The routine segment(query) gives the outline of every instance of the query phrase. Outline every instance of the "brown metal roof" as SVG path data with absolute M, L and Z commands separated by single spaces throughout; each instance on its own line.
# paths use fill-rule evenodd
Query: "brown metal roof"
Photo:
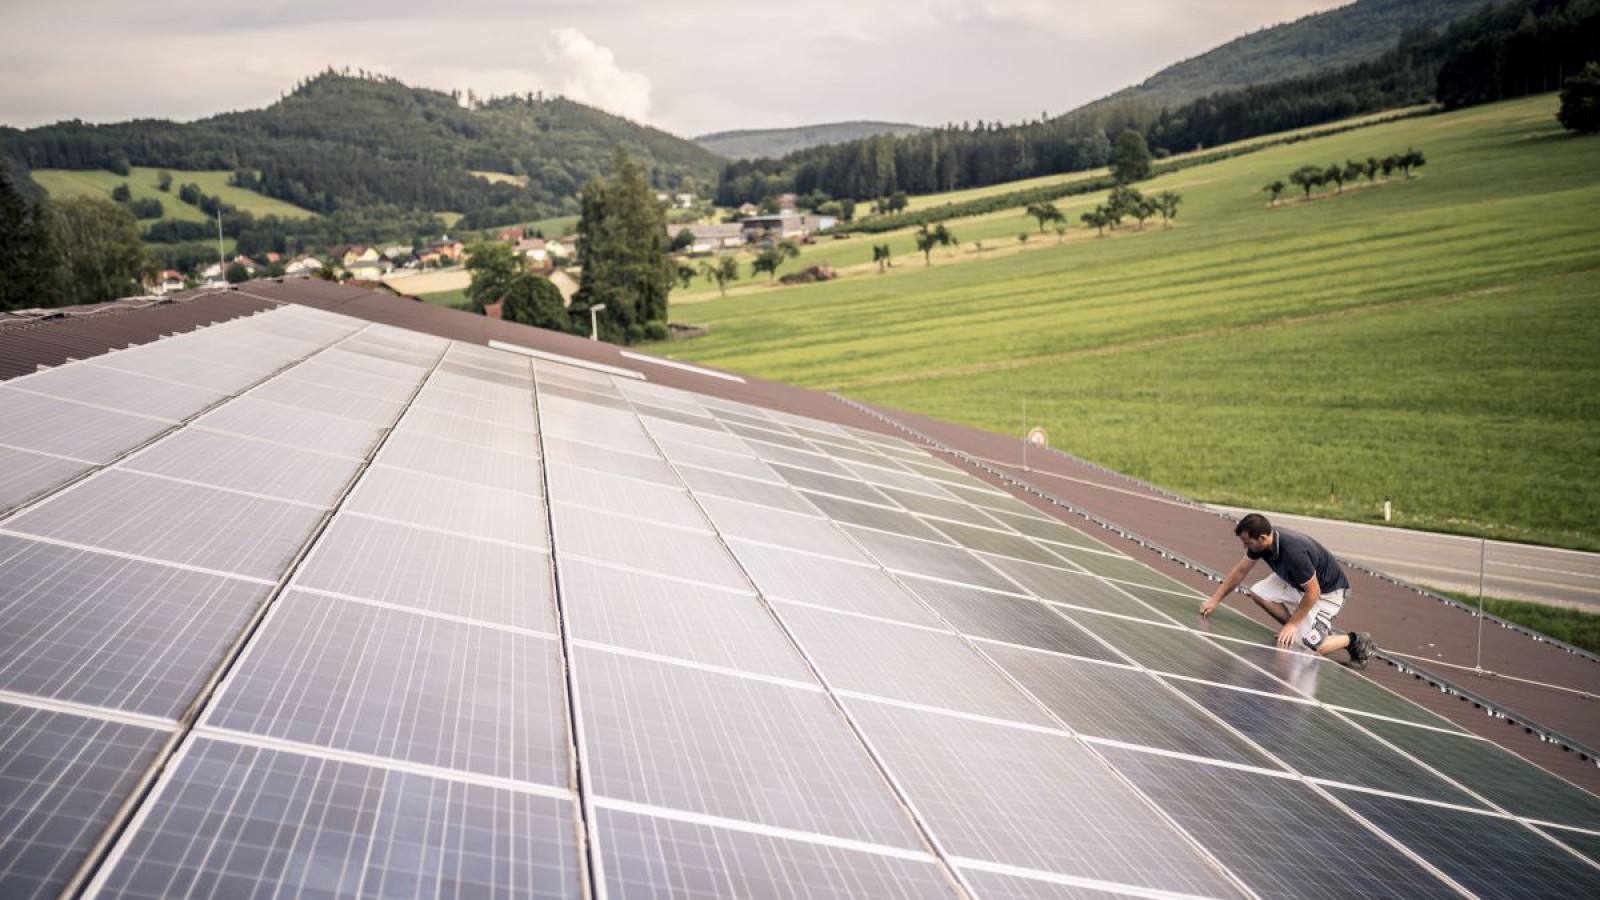
M 0 319 L 0 379 L 50 365 L 291 302 L 470 343 L 497 341 L 642 372 L 654 383 L 778 409 L 881 433 L 918 437 L 950 453 L 950 459 L 1035 506 L 1100 537 L 1177 580 L 1206 593 L 1216 584 L 1205 572 L 1225 571 L 1239 556 L 1229 520 L 1174 495 L 1060 453 L 1032 450 L 1022 471 L 1020 441 L 898 411 L 868 408 L 802 388 L 749 378 L 736 382 L 623 357 L 621 347 L 429 305 L 383 292 L 308 279 L 250 282 L 231 291 L 183 296 L 173 303 L 21 323 Z M 1372 665 L 1366 676 L 1592 791 L 1600 792 L 1600 767 L 1569 747 L 1600 748 L 1600 661 L 1506 627 L 1482 628 L 1482 674 L 1476 674 L 1479 622 L 1471 613 L 1428 594 L 1360 572 L 1352 572 L 1353 600 L 1340 618 L 1343 626 L 1373 632 L 1382 648 L 1407 655 L 1391 658 L 1408 667 Z M 1411 674 L 1416 666 L 1427 670 L 1428 678 Z

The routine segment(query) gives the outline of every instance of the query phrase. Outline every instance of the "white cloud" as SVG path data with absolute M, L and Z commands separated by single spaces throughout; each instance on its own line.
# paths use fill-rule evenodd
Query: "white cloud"
M 559 92 L 570 99 L 643 123 L 648 123 L 652 104 L 652 82 L 645 74 L 621 68 L 611 50 L 599 45 L 575 28 L 563 27 L 551 31 L 546 47 L 547 56 L 553 70 L 548 80 L 557 83 Z

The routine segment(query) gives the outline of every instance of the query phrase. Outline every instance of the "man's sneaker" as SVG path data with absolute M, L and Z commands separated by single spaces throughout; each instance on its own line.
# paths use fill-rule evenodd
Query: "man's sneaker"
M 1347 649 L 1350 656 L 1350 667 L 1364 670 L 1376 646 L 1369 633 L 1361 632 L 1351 633 L 1350 641 Z

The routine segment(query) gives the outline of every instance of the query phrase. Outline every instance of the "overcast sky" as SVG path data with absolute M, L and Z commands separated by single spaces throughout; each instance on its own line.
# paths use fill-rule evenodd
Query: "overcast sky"
M 461 0 L 455 2 L 302 0 L 141 0 L 2 0 L 5 25 L 0 43 L 0 124 L 26 128 L 72 118 L 102 123 L 152 117 L 184 121 L 270 105 L 305 77 L 331 67 L 379 72 L 414 86 L 491 95 L 540 91 L 557 93 L 686 137 L 719 131 L 872 120 L 930 125 L 979 120 L 1010 123 L 1068 111 L 1245 33 L 1346 4 L 1351 0 L 655 0 Z

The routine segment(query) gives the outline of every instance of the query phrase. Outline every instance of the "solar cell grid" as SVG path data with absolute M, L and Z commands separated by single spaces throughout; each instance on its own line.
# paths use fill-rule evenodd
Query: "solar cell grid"
M 880 489 L 899 505 L 912 512 L 923 516 L 989 527 L 997 525 L 997 521 L 975 507 L 949 499 L 932 496 L 919 490 L 909 490 L 891 485 L 880 485 Z
M 587 371 L 579 367 L 537 359 L 532 362 L 536 382 L 542 386 L 546 384 L 618 398 L 622 396 L 612 377 L 602 373 Z
M 1262 898 L 1323 898 L 1339 900 L 1353 896 L 1456 898 L 1459 893 L 1301 782 L 1110 747 L 1099 751 L 1192 835 L 1196 835 L 1221 862 Z
M 527 494 L 380 465 L 373 465 L 365 471 L 359 483 L 343 506 L 345 510 L 470 536 L 544 548 L 549 546 L 546 511 L 538 498 Z
M 645 456 L 554 436 L 546 425 L 543 443 L 545 455 L 551 464 L 569 465 L 611 475 L 616 475 L 668 485 L 675 485 L 679 482 L 671 466 L 658 456 Z
M 1001 593 L 905 575 L 900 581 L 961 633 L 974 637 L 1099 659 L 1121 661 L 1122 658 L 1054 608 L 1033 598 Z
M 728 545 L 763 595 L 932 627 L 941 627 L 941 622 L 915 597 L 882 570 L 865 562 L 855 563 L 800 553 L 730 538 Z
M 548 405 L 541 409 L 543 431 L 547 437 L 576 442 L 581 446 L 599 448 L 611 453 L 623 453 L 650 459 L 659 458 L 661 454 L 655 443 L 631 413 L 624 419 L 614 422 L 587 422 L 577 419 L 565 420 L 553 417 Z
M 1296 690 L 1283 680 L 1268 675 L 1212 641 L 1180 628 L 1146 620 L 1072 611 L 1068 615 L 1078 624 L 1105 640 L 1133 661 L 1154 671 L 1165 672 L 1206 681 L 1285 695 L 1296 695 Z M 1298 681 L 1315 672 L 1314 661 L 1308 658 L 1302 666 L 1298 660 L 1286 660 L 1283 674 Z
M 1230 883 L 1104 765 L 1069 735 L 1005 726 L 847 698 L 846 707 L 942 847 L 953 857 L 977 859 L 1116 883 L 1188 894 L 1223 896 L 1236 894 Z
M 643 427 L 633 410 L 629 406 L 617 407 L 601 406 L 586 401 L 569 399 L 558 395 L 541 396 L 539 405 L 542 419 L 547 431 L 558 431 L 564 435 L 580 439 L 584 434 L 595 431 L 622 431 L 638 434 L 643 432 Z M 604 443 L 599 440 L 591 440 L 590 443 Z
M 1310 667 L 1307 661 L 1313 659 L 1306 650 L 1283 651 L 1265 642 L 1264 629 L 1258 629 L 1256 640 L 1249 643 L 1219 640 L 1219 644 L 1253 662 L 1261 668 L 1288 682 L 1303 694 L 1333 706 L 1395 718 L 1422 725 L 1455 729 L 1448 721 L 1380 685 L 1349 670 L 1341 663 L 1332 659 L 1321 660 L 1319 665 Z
M 235 393 L 257 382 L 271 370 L 243 366 L 229 362 L 224 352 L 204 348 L 187 342 L 173 346 L 170 350 L 159 342 L 95 357 L 95 364 L 110 369 L 229 394 Z
M 835 497 L 831 495 L 802 491 L 807 500 L 825 515 L 838 522 L 862 526 L 903 536 L 944 543 L 949 543 L 948 539 L 914 516 L 897 509 Z
M 770 468 L 788 483 L 795 487 L 885 506 L 894 505 L 883 494 L 871 486 L 850 478 L 830 475 L 769 461 Z
M 759 480 L 781 485 L 782 481 L 770 468 L 752 456 L 729 453 L 703 446 L 657 438 L 658 444 L 665 458 L 676 466 L 680 464 L 738 477 Z
M 567 727 L 560 653 L 553 639 L 375 607 L 360 603 L 291 591 L 279 600 L 206 716 L 205 724 L 284 740 L 563 788 L 568 781 Z
M 0 516 L 94 468 L 89 463 L 0 446 Z
M 808 452 L 755 440 L 747 440 L 746 444 L 763 461 L 780 463 L 836 476 L 842 478 L 853 478 L 852 473 L 834 460 L 815 452 Z
M 1481 897 L 1510 898 L 1592 897 L 1600 884 L 1600 867 L 1579 857 L 1515 820 L 1345 789 L 1333 789 L 1336 796 L 1362 816 L 1429 861 L 1468 890 Z
M 271 379 L 250 391 L 248 396 L 254 399 L 272 401 L 300 409 L 313 410 L 337 417 L 357 420 L 384 427 L 391 425 L 404 409 L 407 395 L 399 393 L 384 397 L 342 389 L 329 379 L 321 378 L 313 379 L 315 373 L 309 372 L 298 374 L 291 372 Z
M 986 510 L 987 514 L 1004 524 L 1030 537 L 1055 544 L 1092 549 L 1109 549 L 1106 545 L 1083 533 L 1057 520 L 1040 518 L 1035 514 L 1021 515 L 1003 510 Z
M 579 646 L 573 659 L 578 706 L 582 715 L 582 746 L 594 795 L 909 849 L 921 849 L 920 839 L 854 735 L 822 692 L 616 654 Z
M 557 380 L 539 373 L 536 377 L 538 392 L 542 402 L 548 399 L 563 398 L 601 407 L 607 407 L 617 410 L 632 410 L 627 400 L 611 392 L 598 392 L 590 386 L 580 387 L 571 387 Z
M 10 380 L 7 385 L 15 389 L 176 422 L 185 419 L 228 396 L 222 392 L 105 368 L 90 361 L 63 366 Z
M 266 597 L 268 586 L 53 545 L 0 536 L 0 656 L 0 690 L 173 719 L 189 706 L 251 614 Z
M 893 624 L 780 602 L 774 608 L 833 689 L 863 693 L 893 700 L 1048 727 L 1055 726 L 1051 719 L 1022 694 L 1004 675 L 953 633 Z
M 888 569 L 909 574 L 930 576 L 995 591 L 1015 590 L 1014 584 L 964 550 L 953 549 L 950 545 L 918 540 L 846 525 L 841 527 L 864 547 L 868 553 Z
M 1311 777 L 1461 805 L 1476 805 L 1476 801 L 1427 770 L 1342 721 L 1319 706 L 1192 682 L 1174 682 L 1175 686 L 1296 771 Z
M 347 342 L 327 349 L 285 373 L 293 373 L 307 379 L 339 384 L 346 390 L 387 398 L 404 397 L 426 376 L 428 364 L 403 363 L 380 358 L 350 349 Z
M 1443 771 L 1456 781 L 1514 815 L 1566 825 L 1600 831 L 1600 799 L 1487 740 L 1465 734 L 1455 734 L 1362 716 L 1350 717 L 1383 740 Z
M 442 412 L 529 432 L 538 432 L 538 420 L 531 395 L 465 394 L 442 385 L 436 374 L 425 385 L 412 402 L 410 409 Z
M 1081 734 L 1264 768 L 1280 768 L 1247 742 L 1159 680 L 1144 672 L 1034 651 L 1004 647 L 984 647 L 986 653 L 1066 725 Z
M 953 522 L 932 521 L 931 524 L 951 541 L 976 551 L 1060 568 L 1069 566 L 1057 554 L 1053 553 L 1042 544 L 1015 533 L 992 528 L 972 526 Z
M 223 491 L 115 469 L 103 471 L 8 521 L 8 530 L 103 549 L 271 581 L 277 579 L 325 513 L 321 509 Z
M 681 479 L 696 495 L 720 496 L 755 504 L 799 513 L 814 514 L 816 508 L 798 492 L 783 484 L 767 482 L 703 468 L 697 465 L 677 464 L 675 468 Z
M 0 386 L 0 422 L 6 423 L 0 433 L 0 443 L 15 448 L 67 457 L 90 463 L 104 463 L 172 428 L 173 422 L 103 410 Z
M 543 551 L 419 529 L 342 512 L 331 524 L 296 575 L 295 586 L 551 634 L 555 633 L 551 557 Z
M 1600 834 L 1550 827 L 1542 827 L 1537 829 L 1541 833 L 1553 838 L 1563 845 L 1577 852 L 1593 863 L 1600 865 Z
M 571 554 L 596 561 L 643 569 L 668 576 L 741 589 L 748 587 L 748 581 L 720 540 L 709 531 L 690 531 L 645 520 L 610 514 L 564 505 L 557 505 L 552 508 L 556 546 L 560 554 Z
M 547 474 L 551 501 L 567 505 L 638 517 L 700 531 L 709 531 L 711 527 L 706 518 L 688 492 L 680 488 L 648 482 L 609 479 L 590 471 L 570 466 L 552 465 Z
M 543 493 L 543 477 L 540 463 L 523 455 L 503 453 L 441 438 L 427 436 L 417 432 L 396 431 L 390 435 L 376 458 L 375 463 L 502 490 L 537 496 Z
M 102 884 L 100 896 L 152 899 L 179 896 L 278 897 L 379 896 L 580 897 L 580 864 L 573 834 L 570 801 L 219 741 L 199 740 L 152 802 L 150 818 L 124 841 L 126 849 Z
M 244 395 L 234 399 L 196 420 L 194 426 L 256 438 L 290 446 L 307 448 L 357 459 L 364 459 L 377 444 L 382 434 L 381 427 L 373 424 L 305 410 Z
M 665 420 L 690 427 L 707 428 L 712 426 L 715 420 L 697 413 L 687 412 L 676 408 L 661 406 L 639 401 L 633 401 L 634 411 L 643 419 Z
M 957 897 L 949 878 L 931 858 L 906 858 L 602 808 L 597 811 L 597 829 L 604 854 L 605 884 L 609 896 L 621 898 L 672 897 L 687 900 L 743 900 L 757 897 L 772 900 L 822 900 L 871 897 L 886 900 Z
M 564 608 L 572 638 L 655 655 L 804 682 L 814 682 L 813 675 L 769 611 L 754 593 L 666 579 L 649 574 L 563 558 L 558 564 Z
M 414 433 L 470 445 L 477 449 L 517 455 L 536 459 L 539 454 L 539 435 L 535 432 L 496 424 L 435 409 L 413 409 L 408 411 L 395 430 Z
M 0 702 L 0 825 L 0 895 L 12 900 L 40 900 L 57 897 L 152 760 L 167 734 L 158 730 Z
M 497 370 L 459 362 L 446 361 L 439 364 L 439 370 L 469 378 L 479 382 L 497 384 L 509 387 L 531 389 L 534 383 L 531 373 L 520 373 Z
M 718 532 L 724 535 L 847 560 L 859 560 L 863 558 L 859 550 L 827 519 L 707 495 L 697 498 Z
M 1109 579 L 1172 591 L 1183 590 L 1179 583 L 1128 557 L 1072 548 L 1062 547 L 1055 552 L 1093 574 Z
M 119 467 L 138 472 L 156 474 L 304 503 L 331 506 L 356 473 L 360 464 L 353 459 L 279 445 L 239 436 L 195 429 L 182 429 L 124 460 Z
M 982 900 L 1116 900 L 1132 896 L 1149 896 L 1144 893 L 1121 892 L 1090 887 L 1068 881 L 1051 881 L 1043 872 L 1031 877 L 1005 872 L 982 870 L 969 866 L 962 866 L 960 871 Z

